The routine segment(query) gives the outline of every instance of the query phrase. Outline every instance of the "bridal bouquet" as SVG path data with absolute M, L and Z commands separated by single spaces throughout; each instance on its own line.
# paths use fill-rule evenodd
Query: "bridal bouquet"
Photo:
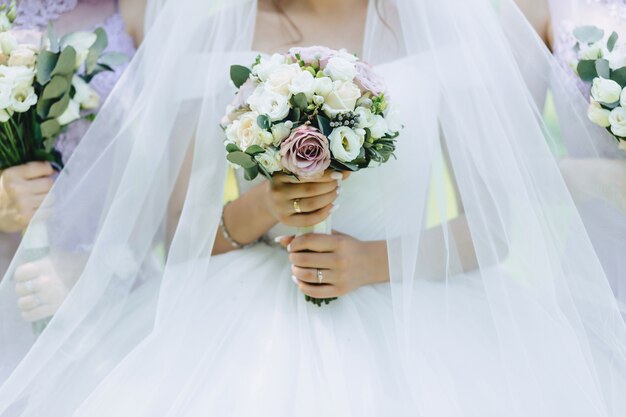
M 306 48 L 293 48 L 286 54 L 276 54 L 266 57 L 259 56 L 251 67 L 236 65 L 231 66 L 231 79 L 238 89 L 234 101 L 228 106 L 221 124 L 226 136 L 227 159 L 233 165 L 244 170 L 246 179 L 253 180 L 260 174 L 270 179 L 277 173 L 284 173 L 305 181 L 321 176 L 328 169 L 339 171 L 355 171 L 387 162 L 394 153 L 401 126 L 398 122 L 397 115 L 388 101 L 384 80 L 375 73 L 371 66 L 344 50 L 337 51 L 324 47 L 315 46 Z M 299 234 L 312 232 L 330 233 L 330 220 L 316 227 L 299 230 Z M 309 300 L 319 305 L 325 300 Z
M 618 43 L 619 37 L 617 33 L 613 31 L 607 38 L 604 30 L 594 26 L 584 26 L 578 28 L 573 32 L 576 39 L 575 49 L 578 60 L 575 64 L 575 69 L 582 80 L 591 84 L 590 103 L 588 114 L 589 119 L 596 124 L 605 128 L 617 139 L 619 148 L 626 151 L 626 45 Z

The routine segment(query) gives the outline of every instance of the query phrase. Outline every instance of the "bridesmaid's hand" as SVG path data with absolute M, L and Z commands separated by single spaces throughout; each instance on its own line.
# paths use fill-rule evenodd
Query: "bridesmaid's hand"
M 267 183 L 266 202 L 267 209 L 276 220 L 285 225 L 293 227 L 306 227 L 313 226 L 325 220 L 336 207 L 334 203 L 340 191 L 340 181 L 348 176 L 348 172 L 343 174 L 338 172 L 327 171 L 320 179 L 306 182 L 302 182 L 283 174 L 279 174 Z
M 283 237 L 279 242 L 288 249 L 294 279 L 303 293 L 314 298 L 332 298 L 341 296 L 351 292 L 365 285 L 388 282 L 389 278 L 388 262 L 386 242 L 382 241 L 363 242 L 346 235 L 336 233 L 332 235 L 316 234 L 309 234 L 298 237 Z M 318 270 L 322 273 L 322 283 L 319 282 Z
M 32 162 L 27 164 L 6 169 L 0 175 L 0 232 L 12 233 L 20 231 L 27 227 L 35 213 L 39 208 L 53 184 L 52 176 L 54 172 L 52 166 L 46 162 Z

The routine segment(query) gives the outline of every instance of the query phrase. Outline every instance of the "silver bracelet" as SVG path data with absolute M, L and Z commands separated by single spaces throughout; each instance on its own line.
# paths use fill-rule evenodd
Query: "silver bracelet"
M 226 208 L 230 203 L 229 203 L 224 206 L 220 220 L 219 228 L 221 228 L 223 237 L 227 240 L 232 247 L 236 249 L 245 249 L 254 246 L 260 242 L 261 242 L 262 238 L 248 244 L 243 244 L 234 239 L 227 228 L 225 224 L 224 215 Z

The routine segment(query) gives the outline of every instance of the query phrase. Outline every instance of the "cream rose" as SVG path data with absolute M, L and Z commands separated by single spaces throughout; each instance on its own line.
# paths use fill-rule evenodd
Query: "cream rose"
M 291 95 L 290 90 L 290 86 L 293 80 L 302 72 L 298 64 L 284 64 L 277 67 L 270 73 L 268 78 L 264 85 L 266 91 L 268 91 L 288 97 Z
M 75 94 L 73 98 L 80 104 L 83 109 L 90 110 L 97 109 L 100 105 L 100 96 L 94 89 L 90 87 L 88 83 L 84 81 L 80 76 L 74 75 L 72 80 L 72 84 L 75 90 Z
M 324 74 L 330 77 L 334 80 L 347 81 L 353 81 L 356 76 L 358 72 L 355 63 L 341 57 L 334 57 L 329 60 L 327 65 L 324 70 Z
M 334 117 L 340 113 L 342 113 L 354 110 L 358 99 L 360 98 L 361 94 L 359 87 L 349 81 L 335 81 L 333 84 L 333 90 L 327 97 L 322 109 L 330 117 Z
M 599 103 L 595 101 L 592 101 L 588 109 L 587 115 L 590 120 L 594 123 L 600 126 L 605 127 L 610 127 L 609 117 L 611 112 L 601 107 Z
M 74 100 L 70 100 L 69 104 L 67 108 L 63 114 L 57 118 L 57 120 L 61 126 L 67 125 L 79 119 L 80 117 L 80 104 Z
M 348 127 L 344 126 L 333 129 L 329 137 L 330 143 L 330 148 L 334 158 L 342 162 L 351 162 L 359 156 L 362 144 L 363 144 L 363 136 L 357 134 L 355 131 Z
M 259 114 L 255 112 L 248 112 L 243 115 L 226 128 L 226 136 L 229 141 L 237 145 L 240 149 L 244 150 L 253 145 L 265 146 L 265 136 L 263 135 L 263 131 L 258 124 L 257 121 Z
M 609 118 L 612 133 L 619 137 L 626 138 L 626 109 L 621 107 L 617 107 L 611 111 Z
M 295 95 L 300 93 L 304 93 L 308 100 L 312 99 L 315 92 L 316 84 L 315 79 L 311 73 L 307 71 L 302 71 L 292 79 L 289 88 L 289 92 Z
M 611 104 L 615 103 L 619 101 L 622 90 L 621 86 L 616 82 L 612 80 L 601 78 L 597 78 L 593 80 L 593 85 L 591 89 L 591 94 L 594 100 L 604 104 Z
M 18 85 L 13 89 L 11 107 L 15 112 L 22 113 L 28 111 L 31 107 L 37 103 L 37 96 L 33 87 L 25 85 Z
M 12 51 L 9 57 L 8 62 L 8 66 L 20 66 L 33 67 L 36 62 L 36 55 L 34 51 L 30 48 L 26 47 L 18 47 Z
M 269 173 L 273 173 L 282 170 L 281 157 L 280 152 L 277 151 L 271 148 L 267 148 L 264 153 L 258 154 L 255 157 L 258 163 L 264 167 Z
M 263 87 L 259 87 L 255 91 L 248 99 L 247 102 L 253 111 L 259 114 L 267 115 L 271 121 L 278 121 L 283 119 L 288 116 L 290 109 L 289 102 L 286 96 L 263 90 Z

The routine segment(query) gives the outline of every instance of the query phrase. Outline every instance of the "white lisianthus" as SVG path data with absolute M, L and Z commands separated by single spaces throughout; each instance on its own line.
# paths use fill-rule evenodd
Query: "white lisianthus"
M 599 103 L 594 100 L 592 100 L 588 109 L 587 115 L 590 120 L 594 123 L 602 127 L 610 127 L 609 117 L 611 112 L 601 107 L 600 103 Z
M 75 67 L 80 68 L 84 63 L 89 53 L 89 49 L 93 46 L 97 39 L 96 33 L 84 32 L 75 32 L 68 35 L 62 39 L 61 50 L 69 46 L 73 47 L 76 52 L 76 62 Z
M 14 67 L 0 66 L 0 82 L 5 82 L 10 84 L 14 86 L 32 86 L 34 82 L 35 73 L 34 69 L 20 66 Z
M 582 44 L 578 55 L 580 60 L 596 60 L 602 58 L 604 54 L 603 47 L 599 41 L 590 45 Z
M 387 109 L 387 113 L 385 117 L 387 124 L 389 132 L 399 132 L 403 129 L 401 117 L 399 109 L 395 105 L 391 104 Z
M 374 124 L 369 128 L 372 137 L 376 139 L 382 138 L 389 132 L 389 128 L 386 120 L 383 116 L 379 115 L 374 115 Z
M 347 81 L 352 81 L 357 76 L 358 72 L 354 63 L 344 58 L 340 57 L 332 57 L 329 61 L 324 70 L 324 74 L 330 77 L 334 80 Z
M 12 101 L 13 86 L 11 82 L 4 80 L 0 80 L 0 109 L 5 109 L 10 108 Z
M 277 172 L 282 170 L 281 159 L 280 153 L 272 148 L 267 148 L 264 153 L 258 154 L 255 157 L 256 161 L 265 168 L 265 170 L 271 173 Z
M 312 99 L 315 92 L 316 82 L 315 84 L 315 79 L 312 74 L 308 71 L 302 71 L 292 79 L 289 88 L 290 93 L 294 95 L 301 93 L 305 94 L 308 100 Z
M 75 90 L 74 100 L 78 102 L 83 109 L 90 110 L 97 109 L 100 105 L 100 96 L 94 89 L 90 87 L 88 83 L 84 81 L 80 76 L 74 75 L 72 80 L 72 84 Z
M 278 66 L 270 73 L 268 78 L 264 85 L 266 90 L 287 97 L 291 97 L 290 86 L 293 80 L 302 72 L 298 64 L 284 64 Z
M 22 113 L 28 111 L 32 106 L 36 104 L 38 98 L 33 87 L 26 85 L 18 85 L 13 89 L 11 107 L 15 112 Z
M 252 73 L 258 77 L 261 81 L 265 82 L 269 77 L 272 72 L 279 66 L 285 64 L 285 56 L 278 54 L 274 54 L 270 57 L 262 57 L 259 64 L 254 66 L 252 69 Z
M 626 109 L 621 107 L 617 107 L 611 111 L 609 118 L 612 133 L 619 137 L 626 138 Z
M 626 88 L 624 88 L 621 94 L 620 103 L 620 105 L 624 108 L 626 108 Z
M 285 121 L 287 122 L 277 124 L 272 126 L 271 128 L 273 139 L 273 146 L 279 146 L 281 142 L 289 136 L 291 132 L 293 126 L 293 122 L 289 121 Z
M 16 66 L 34 67 L 37 58 L 35 52 L 31 48 L 19 46 L 12 51 L 9 57 L 8 61 L 8 65 L 13 67 Z
M 255 112 L 249 112 L 244 114 L 238 119 L 233 122 L 226 130 L 226 136 L 228 140 L 236 145 L 241 149 L 245 151 L 249 147 L 253 145 L 264 146 L 266 138 L 263 134 L 263 132 L 267 133 L 258 125 L 257 120 L 259 114 Z
M 12 117 L 13 113 L 11 110 L 7 109 L 0 109 L 0 123 L 5 123 Z
M 321 77 L 315 79 L 315 86 L 314 90 L 315 94 L 316 94 L 325 98 L 327 96 L 332 92 L 333 88 L 333 82 L 331 78 L 327 77 Z
M 79 119 L 80 119 L 80 104 L 71 98 L 67 108 L 63 114 L 57 118 L 57 120 L 61 126 L 67 125 Z
M 342 125 L 341 127 L 335 128 L 328 137 L 330 141 L 330 148 L 334 157 L 341 162 L 351 162 L 359 156 L 363 141 L 363 137 L 350 128 Z
M 267 115 L 271 121 L 278 121 L 283 119 L 288 116 L 290 109 L 288 98 L 285 96 L 268 91 L 265 91 L 263 87 L 258 87 L 252 95 L 252 96 L 248 98 L 247 102 L 252 110 L 257 113 Z
M 349 81 L 335 81 L 333 84 L 333 91 L 326 97 L 326 101 L 322 108 L 325 113 L 330 117 L 335 117 L 337 114 L 355 110 L 356 102 L 361 97 L 361 92 L 358 86 Z
M 3 54 L 9 56 L 14 49 L 18 47 L 18 42 L 16 38 L 12 34 L 8 32 L 2 32 L 0 35 L 0 49 Z
M 374 115 L 369 108 L 363 107 L 357 107 L 355 112 L 359 117 L 359 123 L 357 127 L 365 129 L 365 128 L 369 128 L 373 126 L 375 122 Z
M 611 104 L 615 103 L 619 101 L 622 90 L 621 86 L 615 81 L 598 77 L 593 80 L 593 85 L 591 89 L 591 94 L 593 99 L 603 104 Z

